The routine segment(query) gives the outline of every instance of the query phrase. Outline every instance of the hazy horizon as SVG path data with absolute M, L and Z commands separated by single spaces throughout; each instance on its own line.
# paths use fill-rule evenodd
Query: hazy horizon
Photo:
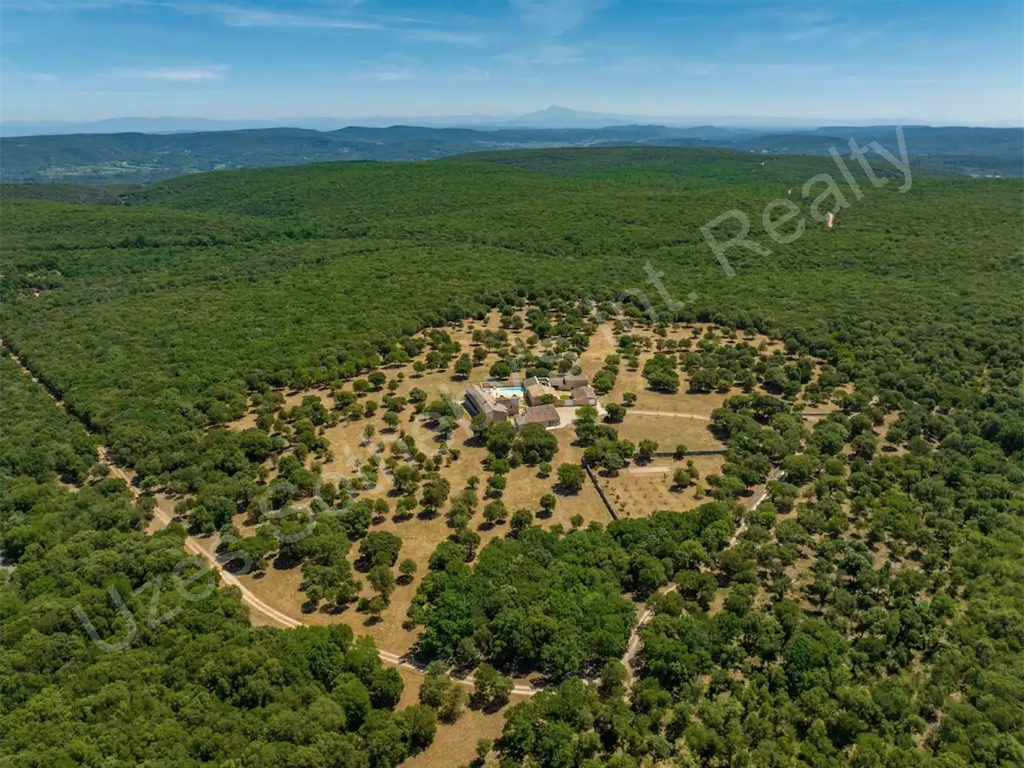
M 574 109 L 554 105 L 522 113 L 472 113 L 456 115 L 413 115 L 397 113 L 385 113 L 358 115 L 291 115 L 272 117 L 235 116 L 230 118 L 219 118 L 198 114 L 121 114 L 86 120 L 68 120 L 2 119 L 8 125 L 46 124 L 50 125 L 95 124 L 126 122 L 186 122 L 220 124 L 249 123 L 283 128 L 318 122 L 337 123 L 339 127 L 359 127 L 370 121 L 374 127 L 406 126 L 441 127 L 461 127 L 485 129 L 524 125 L 552 109 L 566 109 L 565 122 L 590 127 L 625 125 L 662 125 L 681 128 L 708 126 L 749 129 L 789 127 L 804 129 L 850 126 L 888 126 L 893 125 L 943 127 L 1011 128 L 1024 127 L 1024 118 L 980 122 L 928 121 L 911 116 L 897 117 L 853 118 L 832 117 L 824 118 L 795 117 L 780 115 L 608 115 L 609 122 L 605 123 L 589 114 L 606 116 L 584 108 Z M 579 119 L 575 115 L 588 116 Z
M 694 0 L 326 0 L 203 2 L 196 0 L 7 0 L 3 7 L 3 121 L 85 123 L 118 118 L 201 119 L 282 123 L 313 119 L 345 121 L 415 117 L 423 121 L 511 117 L 557 105 L 601 114 L 642 116 L 674 124 L 696 124 L 718 115 L 718 123 L 796 121 L 826 125 L 890 122 L 956 126 L 1019 125 L 1024 108 L 1020 3 L 1013 0 L 875 3 L 864 0 L 822 10 L 800 2 L 706 2 Z

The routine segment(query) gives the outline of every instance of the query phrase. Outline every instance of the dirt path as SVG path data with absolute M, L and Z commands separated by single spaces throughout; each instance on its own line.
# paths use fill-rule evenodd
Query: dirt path
M 11 358 L 19 367 L 24 375 L 50 395 L 56 405 L 61 409 L 66 411 L 66 405 L 63 400 L 59 398 L 25 366 L 20 357 L 9 347 L 7 347 L 5 340 L 0 337 L 0 346 L 6 347 L 10 353 Z
M 625 472 L 628 474 L 640 475 L 659 474 L 666 474 L 673 471 L 673 467 L 659 466 L 645 466 L 641 467 L 632 467 Z
M 217 571 L 223 583 L 239 590 L 243 604 L 266 620 L 268 624 L 284 629 L 302 627 L 305 623 L 281 612 L 261 600 L 244 585 L 238 578 L 224 567 L 224 563 L 195 537 L 188 534 L 184 542 L 184 549 L 189 554 L 203 558 Z M 165 529 L 175 518 L 169 497 L 158 495 L 158 504 L 154 512 L 154 525 L 150 532 Z M 408 669 L 421 674 L 425 672 L 427 664 L 379 649 L 378 654 L 383 662 Z M 104 448 L 100 447 L 100 458 L 110 468 L 111 476 L 124 481 L 135 496 L 140 495 L 134 484 L 134 474 L 111 463 Z M 531 686 L 517 685 L 512 688 L 512 695 L 532 696 L 541 690 Z M 473 676 L 456 681 L 467 686 L 475 685 Z
M 301 622 L 286 615 L 266 604 L 258 598 L 240 582 L 238 578 L 225 569 L 221 563 L 193 536 L 186 536 L 184 543 L 184 548 L 188 553 L 201 557 L 217 570 L 224 583 L 240 590 L 242 602 L 269 621 L 268 623 L 281 628 L 292 628 L 303 626 Z M 160 523 L 159 529 L 166 528 L 174 519 L 173 513 L 159 507 L 155 511 L 154 520 Z M 134 487 L 129 483 L 130 488 Z
M 630 680 L 632 679 L 632 664 L 642 647 L 642 641 L 639 635 L 654 615 L 653 609 L 647 608 L 639 617 L 636 625 L 631 633 L 627 648 L 621 660 L 626 669 Z M 745 516 L 723 549 L 726 550 L 734 547 L 748 527 L 748 516 Z M 768 496 L 767 484 L 752 496 L 747 505 L 750 512 L 755 511 Z M 780 469 L 776 469 L 769 475 L 768 482 L 782 479 L 785 473 Z M 678 585 L 673 583 L 658 591 L 659 596 L 677 591 Z

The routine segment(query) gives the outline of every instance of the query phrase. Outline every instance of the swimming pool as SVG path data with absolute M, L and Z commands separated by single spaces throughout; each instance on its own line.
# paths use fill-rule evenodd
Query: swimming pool
M 490 389 L 489 392 L 495 399 L 525 398 L 525 391 L 523 387 L 498 387 Z

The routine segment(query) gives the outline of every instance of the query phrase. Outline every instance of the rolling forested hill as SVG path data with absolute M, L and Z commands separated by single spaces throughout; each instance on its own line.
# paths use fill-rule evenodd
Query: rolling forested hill
M 627 314 L 642 322 L 641 290 L 667 319 L 768 334 L 794 356 L 813 355 L 850 386 L 835 417 L 806 444 L 814 464 L 802 489 L 780 482 L 756 519 L 745 520 L 728 493 L 693 516 L 673 513 L 560 535 L 528 526 L 507 542 L 489 544 L 474 563 L 441 564 L 431 583 L 450 637 L 465 631 L 469 608 L 452 585 L 468 585 L 492 618 L 518 589 L 513 563 L 528 562 L 546 589 L 585 566 L 637 592 L 640 572 L 682 585 L 677 596 L 658 601 L 628 697 L 615 662 L 588 688 L 568 661 L 558 686 L 508 710 L 501 756 L 546 766 L 719 766 L 1007 768 L 1024 760 L 1022 410 L 1022 181 L 916 175 L 908 192 L 892 166 L 877 189 L 851 164 L 865 195 L 854 198 L 830 159 L 702 149 L 622 148 L 507 152 L 428 163 L 334 163 L 198 174 L 88 199 L 25 188 L 3 199 L 4 259 L 0 298 L 4 345 L 78 421 L 47 408 L 46 393 L 5 356 L 1 361 L 4 431 L 0 465 L 0 519 L 9 571 L 2 587 L 4 764 L 351 765 L 389 768 L 430 741 L 435 714 L 427 705 L 394 711 L 402 690 L 368 646 L 340 629 L 252 630 L 233 591 L 188 606 L 175 623 L 148 632 L 121 657 L 94 649 L 71 608 L 84 600 L 102 618 L 107 635 L 124 628 L 103 590 L 114 582 L 123 596 L 175 565 L 162 551 L 185 535 L 180 526 L 146 538 L 146 505 L 91 465 L 95 442 L 151 489 L 177 485 L 240 511 L 251 501 L 257 474 L 252 432 L 220 429 L 273 389 L 344 385 L 382 365 L 418 332 L 502 308 L 532 306 L 581 321 L 580 299 L 625 301 Z M 725 272 L 699 228 L 730 210 L 744 211 L 767 256 L 734 246 Z M 849 203 L 831 229 L 813 219 L 800 189 L 821 172 L 834 175 Z M 803 235 L 780 243 L 766 232 L 762 211 L 776 200 L 790 200 L 807 222 Z M 815 576 L 810 595 L 786 593 L 786 546 L 808 546 Z M 565 640 L 555 617 L 526 611 L 509 627 L 529 626 L 539 656 Z M 883 411 L 893 416 L 890 452 L 846 448 Z M 684 586 L 712 573 L 728 596 L 713 616 Z M 717 421 L 766 432 L 783 426 L 739 402 Z M 473 638 L 496 665 L 516 654 L 480 633 Z M 648 263 L 683 307 L 670 311 L 648 277 Z M 149 593 L 131 602 L 143 627 Z M 726 553 L 721 542 L 741 529 L 746 538 Z M 720 244 L 736 233 L 734 221 L 715 232 Z
M 386 128 L 349 127 L 325 132 L 295 128 L 276 128 L 170 134 L 130 133 L 0 138 L 0 169 L 6 182 L 88 183 L 149 183 L 180 175 L 213 170 L 289 165 L 329 161 L 404 161 L 433 159 L 470 152 L 546 147 L 676 146 L 730 148 L 754 153 L 827 155 L 831 146 L 845 152 L 851 136 L 862 146 L 877 140 L 895 152 L 893 127 L 841 127 L 766 135 L 713 127 L 676 128 L 654 125 L 640 125 L 582 129 L 515 129 L 483 130 L 397 126 Z M 961 175 L 1024 176 L 1024 130 L 1014 129 L 909 126 L 904 129 L 908 154 L 918 163 Z

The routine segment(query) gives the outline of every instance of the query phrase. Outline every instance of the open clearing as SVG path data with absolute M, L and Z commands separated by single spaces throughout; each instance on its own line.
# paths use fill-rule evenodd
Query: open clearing
M 724 457 L 719 456 L 697 457 L 690 458 L 700 473 L 700 479 L 686 489 L 676 490 L 672 488 L 672 476 L 676 468 L 685 467 L 687 462 L 660 458 L 652 460 L 649 464 L 630 467 L 613 477 L 599 476 L 600 482 L 621 518 L 646 517 L 654 511 L 687 511 L 709 501 L 707 497 L 696 497 L 696 485 L 705 485 L 704 480 L 708 474 L 720 472 Z
M 302 570 L 297 566 L 274 563 L 264 573 L 244 575 L 241 580 L 258 597 L 289 616 L 312 624 L 349 623 L 358 633 L 372 636 L 381 648 L 402 655 L 415 646 L 417 631 L 403 628 L 408 608 L 438 544 L 453 534 L 442 509 L 437 515 L 395 519 L 395 500 L 384 481 L 372 491 L 361 494 L 363 498 L 388 500 L 392 511 L 370 530 L 391 532 L 402 538 L 401 558 L 412 558 L 418 567 L 411 583 L 397 587 L 379 621 L 357 612 L 353 606 L 339 612 L 303 612 Z M 612 520 L 593 485 L 587 482 L 578 494 L 559 494 L 555 476 L 541 477 L 536 467 L 523 466 L 510 470 L 501 498 L 510 513 L 524 507 L 537 515 L 536 522 L 545 527 L 560 525 L 569 531 L 572 517 L 582 515 L 585 525 L 593 521 L 606 524 Z M 335 458 L 322 468 L 326 479 L 357 478 L 357 466 L 372 450 L 378 441 L 392 442 L 403 428 L 415 434 L 427 434 L 409 407 L 403 411 L 401 425 L 392 431 L 383 420 L 383 407 L 372 416 L 354 421 L 343 421 L 322 431 Z M 406 397 L 416 387 L 428 393 L 428 402 L 445 392 L 457 396 L 469 384 L 488 380 L 487 369 L 497 358 L 492 354 L 483 364 L 474 368 L 467 382 L 459 379 L 451 371 L 416 373 L 411 364 L 383 368 L 390 379 L 403 375 L 395 394 Z M 460 429 L 455 432 L 452 446 L 461 450 L 461 457 L 440 469 L 440 475 L 450 482 L 452 496 L 466 488 L 471 476 L 479 480 L 480 507 L 489 500 L 482 496 L 488 473 L 482 464 L 489 452 L 479 441 Z M 472 329 L 498 329 L 501 315 L 494 311 L 487 322 L 466 323 L 466 327 L 446 329 L 465 351 L 473 350 Z M 554 429 L 560 447 L 552 463 L 580 463 L 583 450 L 571 444 L 574 438 L 572 428 Z M 478 510 L 470 526 L 481 535 L 481 548 L 493 539 L 509 535 L 508 521 L 491 527 L 484 524 Z M 336 405 L 326 389 L 287 393 L 284 407 L 299 406 L 305 396 L 315 395 L 331 410 Z M 557 505 L 551 516 L 540 516 L 539 498 L 549 492 L 557 494 Z M 251 413 L 230 425 L 237 430 L 255 426 L 255 415 Z M 236 517 L 236 525 L 244 534 L 252 531 L 243 514 Z M 368 445 L 363 434 L 367 424 L 374 426 L 374 435 Z M 362 399 L 379 401 L 386 391 L 369 393 Z M 363 577 L 364 587 L 359 596 L 371 597 L 373 593 Z M 353 545 L 347 558 L 354 564 L 358 547 Z M 510 339 L 526 333 L 509 331 Z
M 391 653 L 403 655 L 415 648 L 418 630 L 404 625 L 409 607 L 438 544 L 454 534 L 445 517 L 447 505 L 436 514 L 402 519 L 395 516 L 397 499 L 385 480 L 361 497 L 388 501 L 390 512 L 375 520 L 371 530 L 392 532 L 403 540 L 400 558 L 412 558 L 418 569 L 410 582 L 397 586 L 379 620 L 356 611 L 354 605 L 342 610 L 305 611 L 299 566 L 277 560 L 264 572 L 239 577 L 256 597 L 296 620 L 312 624 L 346 623 Z M 685 372 L 680 372 L 681 390 L 671 395 L 650 390 L 642 376 L 643 364 L 655 354 L 657 338 L 652 332 L 633 332 L 647 346 L 638 353 L 639 368 L 631 372 L 623 358 L 613 390 L 598 399 L 603 404 L 622 401 L 623 393 L 634 392 L 638 398 L 621 423 L 613 424 L 622 439 L 657 441 L 660 451 L 672 451 L 680 443 L 692 451 L 723 450 L 725 446 L 708 430 L 712 413 L 739 390 L 690 394 Z M 634 463 L 613 477 L 600 476 L 600 482 L 621 518 L 643 517 L 659 510 L 688 511 L 708 501 L 696 491 L 706 489 L 705 476 L 721 471 L 724 456 L 689 456 L 701 477 L 684 490 L 673 487 L 672 473 L 687 462 L 659 456 L 647 464 Z M 560 494 L 555 475 L 541 476 L 536 467 L 520 466 L 507 473 L 507 486 L 501 497 L 510 514 L 523 507 L 534 513 L 536 524 L 571 529 L 571 519 L 579 514 L 585 526 L 592 521 L 607 525 L 612 519 L 591 482 L 587 482 L 578 494 Z M 319 428 L 318 433 L 327 440 L 333 459 L 322 464 L 326 480 L 356 479 L 360 466 L 382 441 L 388 445 L 406 431 L 419 438 L 430 434 L 410 406 L 401 411 L 398 427 L 390 428 L 384 421 L 385 408 L 379 406 L 372 415 Z M 380 402 L 388 393 L 408 398 L 415 388 L 427 393 L 427 403 L 444 394 L 460 400 L 467 385 L 488 381 L 489 367 L 500 358 L 492 351 L 463 379 L 451 370 L 415 370 L 413 362 L 381 368 L 393 385 L 359 395 L 360 403 Z M 445 462 L 438 471 L 451 485 L 451 497 L 463 490 L 474 476 L 479 484 L 480 505 L 470 527 L 479 533 L 482 547 L 495 538 L 509 535 L 508 522 L 492 526 L 483 523 L 479 509 L 489 500 L 483 493 L 488 475 L 483 463 L 489 454 L 480 439 L 461 427 L 455 432 L 450 446 L 462 452 L 457 460 Z M 599 326 L 579 360 L 580 372 L 593 379 L 609 355 L 617 353 L 615 337 L 609 325 Z M 501 315 L 494 309 L 484 321 L 468 321 L 444 329 L 465 353 L 480 348 L 472 339 L 474 330 L 501 330 Z M 583 450 L 573 444 L 575 436 L 571 425 L 553 429 L 560 447 L 551 464 L 580 463 Z M 291 409 L 313 394 L 332 412 L 337 405 L 327 389 L 286 392 L 283 406 Z M 682 340 L 707 331 L 708 324 L 683 324 L 669 327 L 664 338 Z M 721 344 L 763 344 L 768 355 L 782 345 L 759 336 L 747 339 L 721 339 Z M 554 492 L 558 503 L 550 516 L 538 515 L 541 495 Z M 228 426 L 241 430 L 255 426 L 256 417 L 253 411 Z M 527 341 L 531 331 L 505 329 L 510 344 Z M 234 522 L 246 535 L 255 529 L 241 514 Z M 374 595 L 363 574 L 356 577 L 364 582 L 360 598 Z M 354 564 L 358 548 L 354 543 L 347 557 Z M 373 435 L 367 440 L 364 429 L 371 425 Z
M 712 435 L 708 428 L 709 423 L 706 419 L 665 415 L 653 415 L 649 413 L 638 413 L 631 408 L 622 423 L 614 425 L 618 430 L 621 438 L 630 440 L 636 443 L 643 439 L 650 439 L 659 443 L 659 451 L 672 451 L 680 444 L 684 444 L 690 450 L 708 450 L 723 449 L 724 445 Z

